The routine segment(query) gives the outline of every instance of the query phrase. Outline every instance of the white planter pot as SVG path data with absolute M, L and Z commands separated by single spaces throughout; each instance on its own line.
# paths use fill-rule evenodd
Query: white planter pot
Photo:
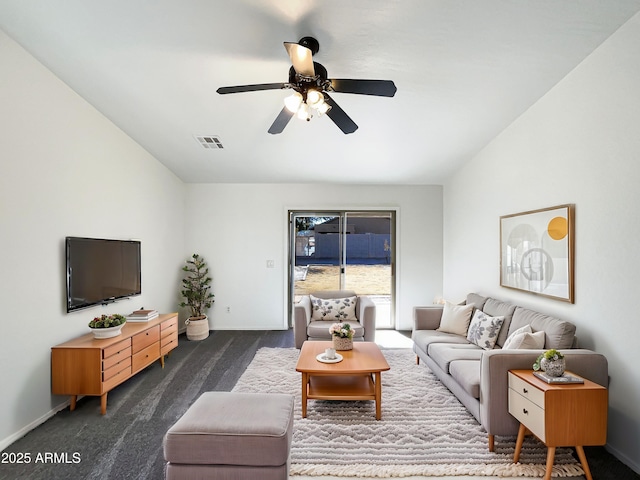
M 91 328 L 94 338 L 101 339 L 114 337 L 120 335 L 122 329 L 125 324 L 122 324 L 117 326 L 104 328 Z
M 199 318 L 195 319 L 192 317 L 188 318 L 185 322 L 187 328 L 186 332 L 188 340 L 193 341 L 197 341 L 206 339 L 209 335 L 209 325 L 207 316 L 205 314 L 204 318 Z

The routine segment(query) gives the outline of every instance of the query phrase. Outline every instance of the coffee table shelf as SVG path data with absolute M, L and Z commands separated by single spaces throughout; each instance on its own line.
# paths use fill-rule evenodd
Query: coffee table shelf
M 381 372 L 389 370 L 390 368 L 378 345 L 372 342 L 354 342 L 353 350 L 341 351 L 343 358 L 341 362 L 329 364 L 317 361 L 316 356 L 332 346 L 332 342 L 324 341 L 305 341 L 302 347 L 296 368 L 302 375 L 302 417 L 307 418 L 307 403 L 309 399 L 339 400 L 374 400 L 376 407 L 376 420 L 381 419 L 381 393 L 382 389 Z
M 371 376 L 313 376 L 309 378 L 307 398 L 312 399 L 339 400 L 375 400 L 375 384 Z

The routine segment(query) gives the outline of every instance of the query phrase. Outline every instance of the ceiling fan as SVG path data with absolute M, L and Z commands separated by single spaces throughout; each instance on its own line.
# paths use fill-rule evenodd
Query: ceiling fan
M 391 97 L 395 95 L 397 89 L 393 81 L 387 80 L 339 79 L 329 79 L 325 67 L 318 63 L 313 61 L 312 57 L 319 51 L 319 43 L 314 37 L 303 37 L 298 43 L 284 42 L 284 46 L 292 61 L 292 65 L 289 71 L 289 81 L 285 83 L 275 83 L 246 85 L 223 87 L 217 89 L 217 93 L 224 94 L 264 90 L 285 89 L 292 89 L 293 93 L 285 99 L 285 105 L 269 129 L 269 134 L 278 134 L 282 132 L 291 118 L 295 115 L 300 119 L 309 121 L 312 117 L 314 112 L 320 115 L 325 114 L 346 134 L 352 133 L 359 127 L 329 95 L 328 92 L 336 92 Z

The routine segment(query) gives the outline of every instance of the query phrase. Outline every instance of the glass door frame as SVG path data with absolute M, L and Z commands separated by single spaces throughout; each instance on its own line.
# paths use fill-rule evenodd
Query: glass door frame
M 346 247 L 347 238 L 346 231 L 348 218 L 359 215 L 372 217 L 384 215 L 390 217 L 390 265 L 391 269 L 390 288 L 390 326 L 384 328 L 396 329 L 396 288 L 397 280 L 396 276 L 397 254 L 397 224 L 398 212 L 397 208 L 380 208 L 368 209 L 349 208 L 345 209 L 287 209 L 287 276 L 286 280 L 287 290 L 286 300 L 287 304 L 287 317 L 289 326 L 293 326 L 293 307 L 295 299 L 295 278 L 296 252 L 296 238 L 295 217 L 338 217 L 340 239 L 339 244 L 340 273 L 339 284 L 339 289 L 344 289 L 345 281 L 347 256 Z

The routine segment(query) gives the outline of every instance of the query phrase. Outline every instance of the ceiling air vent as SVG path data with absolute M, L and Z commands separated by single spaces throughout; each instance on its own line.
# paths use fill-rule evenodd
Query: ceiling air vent
M 222 149 L 224 148 L 220 139 L 216 136 L 195 136 L 196 139 L 204 149 Z

